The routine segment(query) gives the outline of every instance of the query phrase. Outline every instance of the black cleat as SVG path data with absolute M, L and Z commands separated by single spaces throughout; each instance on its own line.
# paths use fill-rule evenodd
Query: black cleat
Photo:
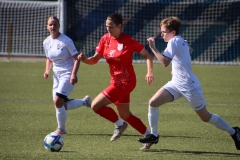
M 147 135 L 146 137 L 140 138 L 137 140 L 141 143 L 148 143 L 157 144 L 159 139 L 159 136 L 157 136 L 157 137 L 152 134 Z
M 238 127 L 234 127 L 232 128 L 236 131 L 234 135 L 232 135 L 232 139 L 234 140 L 235 144 L 237 150 L 240 150 L 240 128 Z

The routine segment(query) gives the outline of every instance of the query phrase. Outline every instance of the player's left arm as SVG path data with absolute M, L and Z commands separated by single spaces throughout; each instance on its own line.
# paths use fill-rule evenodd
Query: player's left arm
M 189 47 L 189 51 L 191 55 L 193 51 L 193 48 L 190 46 Z
M 146 80 L 148 84 L 152 84 L 154 81 L 153 66 L 153 58 L 150 54 L 145 48 L 140 54 L 140 55 L 146 59 L 147 67 L 147 73 L 145 77 L 145 81 Z
M 48 79 L 50 70 L 51 70 L 53 63 L 49 58 L 46 58 L 46 65 L 44 74 L 44 78 L 47 79 Z
M 77 54 L 73 56 L 74 60 L 74 65 L 71 76 L 70 81 L 71 84 L 73 85 L 78 82 L 77 72 L 78 72 L 80 65 L 80 60 L 76 57 L 78 57 L 78 54 Z
M 80 60 L 77 58 L 79 54 L 72 40 L 73 39 L 68 38 L 70 39 L 68 39 L 65 41 L 68 52 L 71 54 L 74 60 L 74 64 L 71 75 L 70 79 L 70 83 L 73 85 L 78 82 L 78 79 L 77 74 L 80 64 Z

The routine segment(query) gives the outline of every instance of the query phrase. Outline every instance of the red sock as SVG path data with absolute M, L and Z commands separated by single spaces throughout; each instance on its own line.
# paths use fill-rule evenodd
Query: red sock
M 95 111 L 94 112 L 98 114 L 102 117 L 112 122 L 113 123 L 114 123 L 118 120 L 118 116 L 114 110 L 110 107 L 109 106 L 105 106 L 103 107 L 102 107 L 99 109 Z
M 127 119 L 123 119 L 127 122 L 140 133 L 142 134 L 142 135 L 146 132 L 147 128 L 139 118 L 132 114 L 130 114 L 130 115 Z

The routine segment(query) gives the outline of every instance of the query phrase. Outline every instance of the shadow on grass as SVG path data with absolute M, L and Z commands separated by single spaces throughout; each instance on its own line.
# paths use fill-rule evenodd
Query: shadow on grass
M 202 155 L 217 156 L 215 155 L 221 156 L 225 156 L 238 157 L 240 156 L 240 152 L 239 154 L 235 153 L 221 152 L 217 152 L 201 151 L 181 151 L 177 150 L 163 149 L 151 149 L 147 150 L 144 150 L 144 152 L 149 152 L 162 153 L 177 154 L 182 154 L 197 155 Z
M 60 152 L 70 153 L 79 152 L 77 151 L 72 151 L 62 150 Z
M 144 152 L 151 152 L 160 153 L 177 154 L 181 154 L 198 155 L 203 155 L 214 156 L 218 155 L 219 156 L 236 157 L 240 157 L 240 152 L 239 154 L 235 153 L 223 152 L 219 152 L 201 151 L 182 151 L 178 150 L 162 149 L 150 149 L 148 150 L 144 150 Z M 83 136 L 101 136 L 103 137 L 108 136 L 112 136 L 112 134 L 96 134 L 82 133 L 80 134 L 67 134 L 70 136 L 82 135 Z M 173 136 L 163 135 L 159 138 L 191 138 L 198 138 L 200 137 L 186 136 Z M 134 137 L 138 138 L 142 136 L 141 135 L 125 134 L 124 133 L 123 137 Z
M 66 134 L 70 136 L 74 135 L 74 136 L 78 135 L 87 136 L 112 136 L 112 134 L 99 134 L 101 133 L 97 134 L 93 133 L 95 134 L 91 133 L 93 134 L 89 133 L 84 134 L 86 133 L 83 133 L 79 134 Z M 198 138 L 199 137 L 187 136 L 176 136 L 168 135 L 170 136 L 166 135 L 161 135 L 160 138 L 192 138 L 190 139 L 194 138 Z M 121 135 L 124 137 L 134 137 L 139 138 L 142 136 L 140 135 L 126 134 Z

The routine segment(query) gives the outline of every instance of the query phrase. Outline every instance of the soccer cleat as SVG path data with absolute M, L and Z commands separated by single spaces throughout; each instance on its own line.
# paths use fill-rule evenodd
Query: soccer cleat
M 110 140 L 110 141 L 114 141 L 118 139 L 119 137 L 120 139 L 120 137 L 124 131 L 125 131 L 128 126 L 129 125 L 125 122 L 123 122 L 123 125 L 116 128 L 115 129 L 113 134 Z
M 86 102 L 86 106 L 88 107 L 91 107 L 92 102 L 91 98 L 87 95 L 82 99 Z
M 141 143 L 150 143 L 157 144 L 159 139 L 159 136 L 157 136 L 157 137 L 152 134 L 147 135 L 146 137 L 140 138 L 137 140 Z
M 67 133 L 65 129 L 62 129 L 58 128 L 58 129 L 53 132 L 53 133 L 60 134 L 60 135 L 67 134 Z
M 144 142 L 143 147 L 140 148 L 140 150 L 145 150 L 150 149 L 150 147 L 155 143 L 145 143 Z
M 238 127 L 233 127 L 234 131 L 235 129 L 235 133 L 236 134 L 232 135 L 232 139 L 234 140 L 235 144 L 237 150 L 240 150 L 240 128 Z

